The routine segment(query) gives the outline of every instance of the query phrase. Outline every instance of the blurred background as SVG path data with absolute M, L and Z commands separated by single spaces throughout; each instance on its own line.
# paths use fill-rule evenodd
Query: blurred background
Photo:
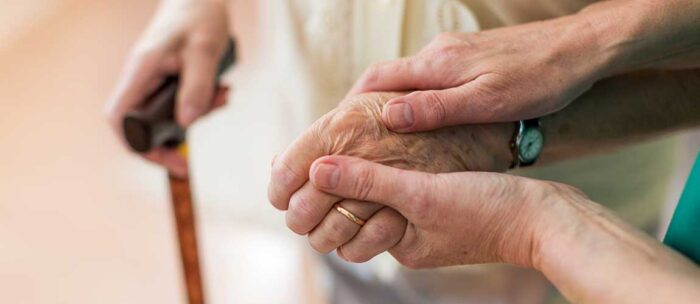
M 0 0 L 0 177 L 0 303 L 184 303 L 184 290 L 166 176 L 162 169 L 145 163 L 127 152 L 116 139 L 108 125 L 102 109 L 131 46 L 156 8 L 157 0 Z M 255 204 L 237 196 L 234 184 L 225 192 L 229 197 L 207 196 L 207 187 L 195 189 L 201 251 L 207 295 L 211 303 L 313 303 L 314 293 L 301 287 L 314 268 L 305 263 L 301 242 L 285 230 L 282 215 L 264 201 L 265 193 L 261 192 Z M 267 215 L 271 220 L 264 221 L 238 213 L 237 204 Z M 237 21 L 241 27 L 246 27 L 247 17 L 242 15 Z
M 156 8 L 157 0 L 0 0 L 0 303 L 184 303 L 184 290 L 165 172 L 127 153 L 109 128 L 102 109 L 132 44 Z M 282 142 L 300 130 L 290 130 L 276 138 L 269 125 L 275 123 L 273 118 L 252 118 L 251 113 L 261 110 L 245 92 L 263 90 L 260 79 L 241 77 L 251 67 L 246 60 L 255 54 L 254 12 L 245 8 L 245 1 L 240 1 L 233 18 L 242 45 L 241 60 L 231 76 L 234 86 L 233 105 L 207 118 L 192 130 L 193 177 L 199 237 L 207 296 L 211 303 L 322 303 L 326 294 L 315 287 L 324 275 L 309 256 L 306 243 L 285 229 L 283 216 L 265 201 L 264 185 L 254 182 L 266 178 L 269 163 L 248 162 L 246 156 L 278 150 L 268 142 Z M 697 135 L 678 135 L 685 148 L 677 151 L 678 165 L 668 201 L 675 203 L 700 142 Z M 667 204 L 665 219 L 670 213 L 674 204 Z

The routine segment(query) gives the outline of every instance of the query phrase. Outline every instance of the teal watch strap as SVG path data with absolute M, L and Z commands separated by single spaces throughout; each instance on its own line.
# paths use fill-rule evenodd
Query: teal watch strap
M 684 191 L 676 208 L 664 240 L 665 244 L 673 248 L 677 251 L 683 254 L 698 264 L 700 264 L 700 151 L 687 181 Z

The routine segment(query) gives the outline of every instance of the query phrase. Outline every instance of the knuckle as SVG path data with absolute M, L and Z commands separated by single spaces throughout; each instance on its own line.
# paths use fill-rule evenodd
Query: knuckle
M 283 160 L 278 158 L 275 163 L 272 167 L 271 177 L 273 182 L 278 184 L 282 187 L 289 187 L 292 185 L 293 181 L 296 177 L 296 175 L 287 164 Z
M 367 85 L 375 82 L 379 80 L 380 80 L 382 72 L 383 64 L 381 63 L 374 63 L 368 67 L 363 78 L 363 84 Z
M 453 33 L 439 33 L 433 40 L 430 45 L 430 50 L 438 55 L 452 55 L 459 50 L 460 43 L 457 43 L 460 41 L 457 36 Z
M 431 219 L 430 215 L 430 211 L 432 206 L 432 202 L 433 198 L 431 189 L 433 188 L 429 181 L 421 180 L 415 182 L 415 187 L 416 191 L 408 196 L 408 200 L 406 203 L 408 213 L 413 215 L 417 215 L 425 220 Z
M 436 91 L 428 91 L 422 94 L 426 109 L 428 118 L 435 122 L 439 123 L 443 123 L 447 120 L 447 115 L 445 103 L 441 95 Z
M 369 197 L 373 190 L 374 182 L 374 177 L 375 179 L 374 173 L 370 170 L 365 168 L 359 171 L 356 179 L 355 180 L 353 192 L 357 199 L 363 201 L 367 201 Z
M 270 174 L 270 186 L 267 195 L 270 201 L 275 208 L 282 210 L 286 210 L 291 196 L 291 191 L 294 181 L 298 177 L 282 159 L 278 158 L 273 165 Z

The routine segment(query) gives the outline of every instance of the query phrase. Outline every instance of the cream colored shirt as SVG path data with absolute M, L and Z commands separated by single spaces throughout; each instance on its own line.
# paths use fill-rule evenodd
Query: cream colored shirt
M 311 0 L 264 0 L 254 2 L 257 32 L 242 41 L 243 62 L 234 76 L 233 105 L 214 118 L 197 126 L 193 133 L 194 180 L 205 190 L 198 193 L 205 201 L 220 205 L 234 204 L 240 218 L 284 229 L 283 218 L 268 206 L 266 191 L 270 160 L 316 119 L 336 106 L 363 70 L 372 63 L 414 54 L 440 32 L 449 31 L 469 32 L 572 14 L 593 1 L 579 0 Z M 611 153 L 530 170 L 522 170 L 519 174 L 559 181 L 580 187 L 593 199 L 618 211 L 626 219 L 645 228 L 655 225 L 660 204 L 664 201 L 667 180 L 671 173 L 675 141 L 665 140 L 645 144 Z M 364 265 L 341 264 L 347 271 L 364 281 L 374 282 L 407 303 L 436 302 L 444 303 L 519 302 L 525 303 L 540 302 L 548 290 L 537 273 L 505 266 L 475 266 L 416 272 L 400 268 L 390 257 L 381 256 Z M 352 303 L 368 300 L 349 296 L 341 302 Z

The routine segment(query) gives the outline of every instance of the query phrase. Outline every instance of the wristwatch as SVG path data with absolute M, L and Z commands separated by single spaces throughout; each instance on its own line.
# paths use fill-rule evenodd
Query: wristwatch
M 511 144 L 511 150 L 513 154 L 513 162 L 510 168 L 511 169 L 533 165 L 541 154 L 544 144 L 544 137 L 540 127 L 540 123 L 539 119 L 531 119 L 529 120 L 523 120 L 516 122 L 516 129 Z

